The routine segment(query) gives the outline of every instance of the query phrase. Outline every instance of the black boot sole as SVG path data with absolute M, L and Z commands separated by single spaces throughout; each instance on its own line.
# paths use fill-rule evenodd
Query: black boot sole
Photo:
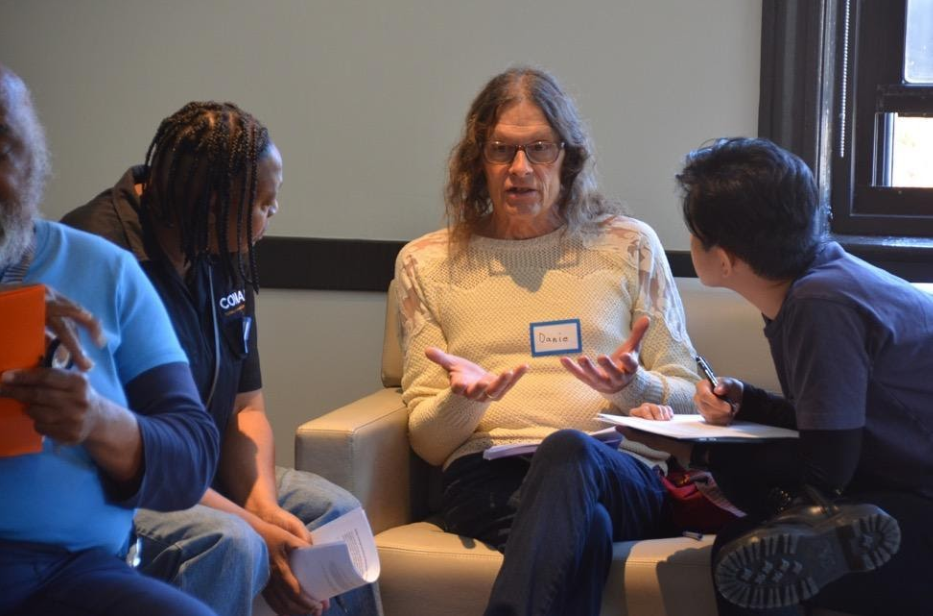
M 886 563 L 898 550 L 900 543 L 900 530 L 896 520 L 877 508 L 870 506 L 852 506 L 813 525 L 783 524 L 762 528 L 737 539 L 719 553 L 714 569 L 714 578 L 719 592 L 729 601 L 744 608 L 771 609 L 794 605 L 811 597 L 827 584 L 851 572 L 872 570 Z

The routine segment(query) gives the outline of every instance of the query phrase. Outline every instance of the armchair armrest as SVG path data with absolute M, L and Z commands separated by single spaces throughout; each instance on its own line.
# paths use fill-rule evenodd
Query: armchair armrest
M 297 428 L 295 448 L 296 469 L 313 472 L 346 489 L 359 499 L 365 509 L 374 533 L 411 522 L 412 515 L 410 463 L 411 455 L 408 434 L 408 413 L 398 389 L 384 389 L 305 423 Z

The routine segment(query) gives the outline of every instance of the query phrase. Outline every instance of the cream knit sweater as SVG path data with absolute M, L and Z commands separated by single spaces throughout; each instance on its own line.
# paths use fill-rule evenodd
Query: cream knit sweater
M 646 401 L 671 405 L 677 413 L 695 413 L 692 397 L 697 376 L 682 307 L 664 253 L 652 228 L 632 218 L 616 217 L 603 222 L 599 232 L 577 237 L 565 236 L 563 228 L 544 236 L 526 240 L 500 240 L 474 236 L 465 247 L 450 246 L 446 229 L 431 233 L 407 244 L 397 257 L 396 270 L 401 344 L 404 352 L 403 399 L 410 411 L 409 428 L 413 449 L 430 464 L 445 466 L 457 458 L 502 443 L 538 442 L 561 427 L 589 431 L 606 427 L 594 419 L 599 412 L 624 413 Z M 631 324 L 642 314 L 651 317 L 651 324 L 642 342 L 639 371 L 630 385 L 614 395 L 601 394 L 575 378 L 560 365 L 558 355 L 532 357 L 529 325 L 533 323 L 580 319 L 582 352 L 594 359 L 599 354 L 610 354 L 629 336 Z M 528 363 L 530 369 L 500 401 L 479 403 L 451 393 L 447 372 L 424 356 L 425 348 L 433 345 L 497 373 Z M 661 464 L 667 455 L 627 441 L 622 446 L 649 464 Z

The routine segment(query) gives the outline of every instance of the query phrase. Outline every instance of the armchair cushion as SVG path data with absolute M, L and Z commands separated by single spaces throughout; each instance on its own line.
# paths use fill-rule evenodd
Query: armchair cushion
M 311 471 L 348 490 L 358 498 L 366 511 L 374 533 L 411 522 L 412 517 L 411 486 L 409 474 L 411 453 L 407 433 L 408 414 L 397 389 L 384 389 L 300 426 L 296 434 L 295 465 L 297 469 Z

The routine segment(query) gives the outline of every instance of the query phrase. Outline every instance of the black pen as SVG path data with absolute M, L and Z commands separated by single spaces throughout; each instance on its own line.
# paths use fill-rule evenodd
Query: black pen
M 710 383 L 713 390 L 718 384 L 718 380 L 706 360 L 701 355 L 696 355 L 695 358 L 696 363 L 699 370 Z
M 728 399 L 726 395 L 716 394 L 715 389 L 718 386 L 719 382 L 707 361 L 701 355 L 696 355 L 695 358 L 696 363 L 699 370 L 709 382 L 711 386 L 711 389 L 715 396 L 729 403 L 731 408 L 731 415 L 733 416 L 738 412 L 737 404 Z

